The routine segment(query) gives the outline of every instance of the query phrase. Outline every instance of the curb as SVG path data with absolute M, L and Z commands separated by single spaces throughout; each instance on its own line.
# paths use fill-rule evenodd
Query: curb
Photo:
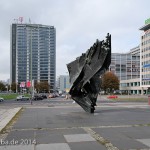
M 19 107 L 11 109 L 7 112 L 6 118 L 5 116 L 4 119 L 3 118 L 1 122 L 0 120 L 0 133 L 1 133 L 5 130 L 7 126 L 16 116 L 23 108 L 22 107 Z

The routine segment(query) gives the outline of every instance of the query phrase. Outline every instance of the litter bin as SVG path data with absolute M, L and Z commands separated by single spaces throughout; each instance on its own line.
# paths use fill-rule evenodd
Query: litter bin
M 148 105 L 150 105 L 150 94 L 148 97 Z

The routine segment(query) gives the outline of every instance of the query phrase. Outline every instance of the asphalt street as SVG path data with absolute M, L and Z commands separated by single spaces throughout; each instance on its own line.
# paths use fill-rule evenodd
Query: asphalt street
M 129 102 L 122 103 L 107 101 L 98 102 L 97 105 L 96 110 L 94 114 L 90 114 L 86 112 L 79 106 L 71 100 L 66 100 L 60 98 L 56 99 L 49 99 L 41 101 L 34 101 L 32 106 L 29 101 L 21 101 L 17 102 L 13 100 L 8 102 L 1 103 L 0 107 L 6 108 L 18 106 L 23 106 L 23 110 L 14 124 L 10 125 L 6 133 L 0 135 L 0 150 L 5 149 L 9 150 L 20 149 L 24 150 L 31 149 L 35 149 L 42 150 L 40 149 L 61 150 L 84 150 L 82 149 L 91 150 L 150 150 L 150 106 L 146 103 L 127 103 Z

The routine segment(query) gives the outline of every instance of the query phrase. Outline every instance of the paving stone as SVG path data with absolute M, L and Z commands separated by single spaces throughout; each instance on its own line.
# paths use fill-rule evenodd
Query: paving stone
M 103 145 L 99 144 L 98 142 L 94 141 L 90 142 L 92 141 L 88 142 L 90 141 L 86 142 L 76 142 L 68 143 L 68 144 L 71 149 L 72 150 L 107 150 L 107 148 Z
M 14 145 L 12 146 L 0 146 L 0 150 L 34 150 L 34 145 Z
M 73 134 L 71 135 L 64 135 L 65 138 L 67 142 L 78 142 L 91 141 L 95 141 L 95 139 L 88 134 Z
M 36 145 L 36 148 L 34 149 L 39 150 L 71 150 L 68 144 L 66 143 L 54 143 L 52 144 L 42 144 Z
M 134 139 L 135 133 L 133 133 L 136 131 L 137 131 L 137 134 L 139 137 L 138 130 L 135 130 L 136 129 L 132 128 L 133 127 L 129 128 L 94 128 L 93 130 L 102 137 L 107 140 L 115 146 L 120 149 L 125 149 L 123 148 L 130 149 L 147 149 L 148 147 L 142 143 L 138 142 L 136 139 L 135 137 Z M 134 132 L 133 132 L 132 131 L 131 128 L 133 129 Z M 132 133 L 134 134 L 132 136 Z
M 28 130 L 30 131 L 14 131 L 10 132 L 10 135 L 9 133 L 5 140 L 10 141 L 14 139 L 15 140 L 19 142 L 20 143 L 24 141 L 28 141 L 36 139 L 34 137 L 34 132 L 36 131 L 32 130 Z
M 35 131 L 36 135 L 37 144 L 41 144 L 56 143 L 65 143 L 66 141 L 64 137 L 61 133 L 54 133 L 50 131 L 44 130 L 40 131 Z

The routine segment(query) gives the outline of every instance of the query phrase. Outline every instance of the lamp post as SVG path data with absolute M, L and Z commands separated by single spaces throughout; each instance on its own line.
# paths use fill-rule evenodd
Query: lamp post
M 35 29 L 35 27 L 31 25 L 27 25 L 25 26 L 30 28 L 30 58 L 29 56 L 30 60 L 29 63 L 30 61 L 30 85 L 31 99 L 31 105 L 32 103 L 32 99 L 34 96 L 34 81 L 32 75 L 32 29 Z
M 33 92 L 33 90 L 32 85 L 33 87 L 32 83 L 33 85 L 32 80 L 32 27 L 30 27 L 30 78 L 31 88 L 30 86 L 31 90 L 31 103 L 32 105 Z
M 31 88 L 30 86 L 31 90 L 31 104 L 32 102 L 33 93 L 32 86 L 32 27 L 30 27 L 30 76 Z

